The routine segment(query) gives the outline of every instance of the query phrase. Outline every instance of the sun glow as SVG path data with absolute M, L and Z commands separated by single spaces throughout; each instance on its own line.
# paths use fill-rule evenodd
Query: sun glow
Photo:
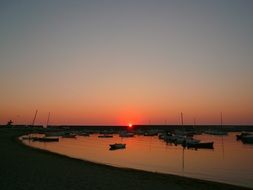
M 132 123 L 129 123 L 128 126 L 130 128 L 132 128 L 133 124 L 132 126 Z

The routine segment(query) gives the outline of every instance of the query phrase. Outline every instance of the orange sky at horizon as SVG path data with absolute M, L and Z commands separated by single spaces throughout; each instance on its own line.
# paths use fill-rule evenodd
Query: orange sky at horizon
M 223 112 L 224 124 L 253 124 L 253 43 L 252 39 L 253 27 L 253 1 L 242 2 L 236 1 L 155 1 L 102 1 L 98 0 L 88 1 L 58 1 L 45 0 L 40 3 L 33 1 L 22 2 L 18 1 L 10 2 L 1 2 L 0 21 L 2 30 L 0 30 L 0 87 L 1 91 L 0 106 L 0 124 L 6 124 L 9 119 L 13 120 L 15 124 L 31 124 L 36 110 L 38 110 L 36 124 L 46 124 L 48 112 L 51 113 L 50 124 L 57 125 L 65 124 L 74 125 L 128 125 L 128 123 L 139 124 L 180 124 L 180 113 L 184 112 L 184 124 L 192 124 L 195 117 L 198 124 L 220 124 L 220 113 Z
M 75 110 L 72 108 L 67 111 L 63 110 L 56 110 L 50 111 L 50 119 L 49 124 L 54 125 L 121 125 L 128 125 L 130 122 L 134 125 L 143 124 L 158 124 L 162 125 L 166 124 L 171 125 L 181 125 L 180 114 L 179 110 L 167 110 L 164 112 L 157 110 L 152 111 L 133 109 L 121 109 L 120 111 L 112 110 L 106 112 L 102 110 L 96 112 L 89 110 Z M 192 113 L 190 111 L 186 112 L 183 112 L 184 118 L 184 124 L 189 125 L 194 124 L 194 119 L 196 120 L 196 124 L 209 124 L 220 125 L 220 113 L 215 110 L 209 111 L 198 112 L 196 111 Z M 9 112 L 1 113 L 0 124 L 6 124 L 9 119 L 13 120 L 15 124 L 24 124 L 26 125 L 31 124 L 35 114 L 35 110 L 26 110 L 16 110 L 13 112 Z M 252 124 L 252 117 L 253 113 L 247 112 L 250 114 L 241 114 L 242 110 L 233 111 L 229 110 L 225 113 L 223 109 L 223 125 L 235 124 L 239 124 L 246 125 Z M 46 125 L 47 118 L 49 112 L 46 110 L 39 110 L 37 115 L 35 124 Z

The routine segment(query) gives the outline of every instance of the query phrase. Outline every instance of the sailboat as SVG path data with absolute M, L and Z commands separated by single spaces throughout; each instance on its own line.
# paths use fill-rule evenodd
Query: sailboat
M 40 137 L 33 139 L 33 141 L 46 142 L 58 142 L 59 141 L 59 137 L 54 136 L 46 134 L 44 135 L 46 136 Z M 47 127 L 48 127 L 50 116 L 50 111 L 47 118 L 46 128 Z
M 123 149 L 127 148 L 126 147 L 126 144 L 120 143 L 117 143 L 113 144 L 108 145 L 110 146 L 110 150 Z
M 179 130 L 175 131 L 175 136 L 174 136 L 175 138 L 174 143 L 175 145 L 180 144 L 182 144 L 185 148 L 185 144 L 186 146 L 189 142 L 190 144 L 193 143 L 197 143 L 201 141 L 198 140 L 193 138 L 191 134 L 186 131 L 185 132 L 184 125 L 184 121 L 183 114 L 182 111 L 180 115 L 181 117 L 181 121 L 182 129 L 180 132 Z
M 188 137 L 184 137 L 183 139 L 181 138 L 182 143 L 181 143 L 183 147 L 198 149 L 200 148 L 200 149 L 204 148 L 205 149 L 213 149 L 213 146 L 214 142 L 202 142 L 199 140 Z M 183 120 L 183 113 L 181 113 L 181 117 L 182 127 L 184 123 Z M 177 139 L 177 143 L 179 141 L 180 143 L 180 140 Z M 195 119 L 194 122 L 195 124 Z
M 38 110 L 36 110 L 35 113 L 34 117 L 32 121 L 32 125 L 31 123 L 30 127 L 34 127 L 36 118 L 37 116 Z M 29 125 L 28 124 L 28 126 L 29 126 Z
M 217 130 L 211 130 L 211 129 L 206 131 L 205 133 L 207 134 L 214 135 L 219 135 L 224 136 L 222 135 L 227 135 L 229 134 L 225 131 L 223 131 L 223 118 L 222 111 L 220 115 L 220 119 L 221 125 L 220 123 L 221 129 L 219 130 L 215 129 Z
M 49 111 L 48 116 L 46 126 L 47 129 L 48 127 L 50 117 L 50 113 Z

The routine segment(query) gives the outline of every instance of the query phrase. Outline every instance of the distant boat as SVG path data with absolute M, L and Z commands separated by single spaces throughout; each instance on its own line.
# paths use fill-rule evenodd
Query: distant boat
M 143 130 L 139 129 L 135 131 L 135 134 L 138 135 L 144 135 L 145 132 Z
M 236 135 L 237 140 L 241 140 L 245 137 L 249 135 L 253 135 L 251 133 L 243 132 L 240 133 L 242 134 Z
M 168 136 L 172 136 L 172 134 L 168 132 L 163 132 L 165 133 L 159 133 L 158 138 L 162 140 L 165 140 Z
M 184 136 L 192 137 L 197 133 L 195 131 L 191 130 L 192 131 L 188 131 L 182 130 L 184 131 L 180 130 L 176 130 L 174 131 L 175 135 Z
M 172 134 L 174 135 L 170 134 L 172 135 L 168 135 L 164 136 L 163 140 L 167 142 L 168 143 L 173 143 L 179 138 L 183 138 L 183 136 L 179 136 Z
M 59 132 L 46 132 L 45 135 L 47 137 L 54 137 L 61 136 L 65 135 L 65 132 L 61 131 L 57 131 Z
M 220 116 L 220 123 L 221 121 L 220 125 L 221 129 L 220 130 L 216 129 L 217 130 L 211 130 L 211 129 L 206 131 L 205 133 L 210 135 L 214 135 L 223 136 L 228 135 L 228 132 L 224 131 L 223 128 L 223 115 L 221 111 Z
M 110 144 L 109 147 L 110 145 L 110 150 L 123 149 L 127 148 L 126 147 L 126 144 L 118 143 L 114 143 L 116 144 Z
M 114 134 L 116 132 L 112 130 L 104 130 L 99 132 L 101 133 L 99 134 Z
M 99 135 L 98 138 L 113 138 L 113 135 L 109 135 L 103 134 L 105 135 Z
M 6 125 L 7 127 L 11 127 L 13 123 L 13 121 L 11 120 L 9 120 Z
M 150 131 L 146 131 L 144 134 L 144 136 L 157 136 L 158 135 L 158 131 L 156 130 L 148 130 Z
M 179 138 L 173 143 L 177 145 L 178 144 L 182 144 L 183 146 L 187 146 L 189 144 L 195 144 L 200 142 L 200 140 L 191 138 L 192 137 L 185 137 L 183 138 Z
M 188 148 L 192 148 L 199 149 L 197 148 L 203 149 L 201 148 L 206 149 L 213 149 L 213 144 L 215 143 L 211 142 L 196 142 L 198 143 L 194 142 L 192 143 L 190 143 L 186 144 L 186 147 Z
M 83 132 L 77 135 L 82 136 L 86 137 L 90 136 L 90 134 L 86 132 Z
M 176 138 L 174 142 L 175 145 L 181 144 L 184 145 L 190 143 L 197 143 L 201 141 L 199 140 L 191 138 L 193 137 L 180 136 L 176 136 Z
M 221 136 L 228 135 L 228 133 L 224 131 L 212 130 L 208 130 L 204 132 L 207 134 L 212 135 L 216 135 Z
M 28 136 L 24 136 L 23 135 L 22 140 L 30 140 L 37 139 L 39 137 L 34 137 L 29 135 Z
M 59 138 L 57 137 L 35 137 L 34 136 L 33 141 L 46 142 L 58 142 L 59 140 Z
M 124 132 L 122 132 L 118 134 L 120 135 L 118 136 L 123 137 L 134 137 L 134 133 Z
M 76 138 L 76 134 L 70 133 L 67 133 L 61 136 L 64 138 Z
M 245 136 L 241 139 L 243 143 L 248 144 L 253 144 L 253 135 L 247 135 Z

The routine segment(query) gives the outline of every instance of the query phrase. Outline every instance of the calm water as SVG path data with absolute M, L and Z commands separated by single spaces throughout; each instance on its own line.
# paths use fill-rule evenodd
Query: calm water
M 183 149 L 181 145 L 176 146 L 171 144 L 167 144 L 156 137 L 136 136 L 132 138 L 122 138 L 115 134 L 113 138 L 98 138 L 98 134 L 91 135 L 90 137 L 85 137 L 79 136 L 75 139 L 61 138 L 59 142 L 53 142 L 47 143 L 24 140 L 25 144 L 76 158 L 122 167 L 133 168 L 156 172 L 174 174 L 196 178 L 222 182 L 244 186 L 253 187 L 253 166 L 252 162 L 253 158 L 253 145 L 246 145 L 236 140 L 235 135 L 238 133 L 229 133 L 229 135 L 225 137 L 208 135 L 198 135 L 193 137 L 197 139 L 207 141 L 214 141 L 214 150 L 208 150 L 198 149 L 200 150 Z M 126 149 L 111 151 L 109 149 L 109 145 L 114 143 L 126 143 Z

